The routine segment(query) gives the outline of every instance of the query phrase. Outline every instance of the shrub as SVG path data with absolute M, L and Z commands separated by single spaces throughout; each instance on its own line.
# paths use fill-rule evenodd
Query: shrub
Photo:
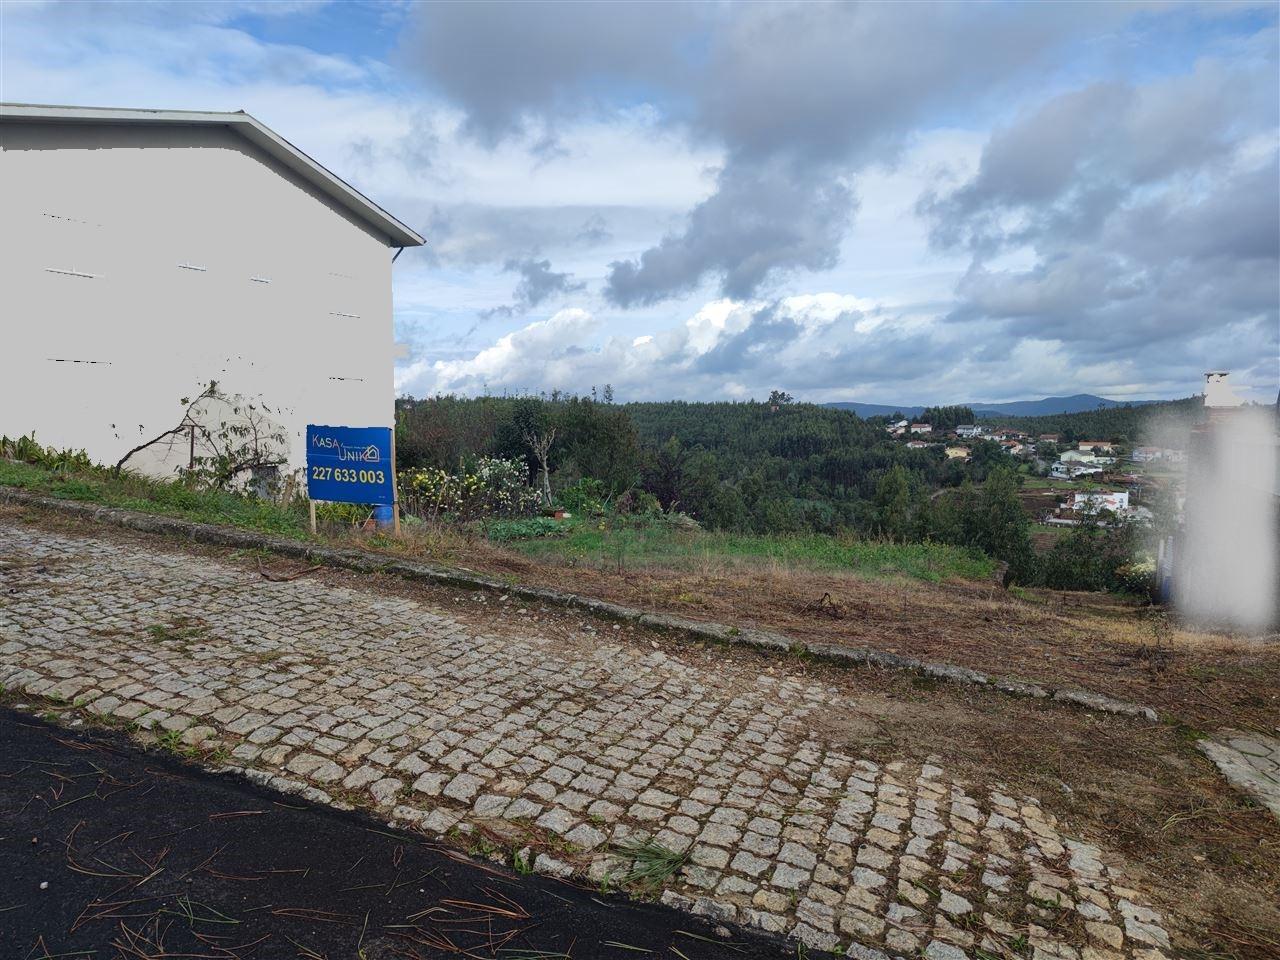
M 558 502 L 566 509 L 575 514 L 598 514 L 604 511 L 605 486 L 602 481 L 588 477 L 583 477 L 561 490 L 557 496 Z
M 1115 588 L 1121 591 L 1139 596 L 1151 596 L 1154 590 L 1155 582 L 1155 563 L 1149 559 L 1140 559 L 1117 567 L 1114 573 Z
M 502 519 L 490 521 L 484 525 L 485 533 L 491 541 L 503 542 L 533 539 L 565 535 L 567 531 L 566 523 L 550 517 L 537 516 L 519 519 Z
M 637 488 L 631 488 L 622 495 L 617 502 L 616 509 L 619 514 L 642 516 L 659 516 L 662 512 L 662 507 L 657 497 L 647 491 Z
M 463 521 L 488 518 L 525 516 L 533 512 L 539 504 L 539 494 L 526 483 L 526 466 L 522 460 L 481 457 L 470 470 L 464 467 L 456 473 L 449 473 L 433 466 L 400 472 L 398 479 L 402 509 L 423 519 L 451 518 Z
M 76 451 L 69 449 L 59 451 L 52 447 L 44 447 L 37 441 L 33 433 L 12 439 L 6 436 L 0 436 L 0 457 L 28 463 L 42 467 L 56 473 L 86 471 L 92 468 L 93 464 L 84 450 Z
M 1121 590 L 1126 592 L 1145 593 L 1148 588 L 1140 583 L 1144 576 L 1136 572 L 1142 568 L 1132 563 L 1136 546 L 1136 529 L 1132 523 L 1116 520 L 1093 522 L 1099 518 L 1090 518 L 1059 539 L 1042 561 L 1042 579 L 1045 586 L 1056 589 L 1103 590 Z

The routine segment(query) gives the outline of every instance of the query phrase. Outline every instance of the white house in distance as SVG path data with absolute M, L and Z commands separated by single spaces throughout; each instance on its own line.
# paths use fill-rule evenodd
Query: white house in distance
M 289 440 L 289 467 L 303 466 L 306 423 L 389 427 L 394 421 L 391 265 L 398 248 L 422 245 L 425 239 L 248 114 L 1 104 L 0 120 L 0 433 L 12 436 L 33 432 L 42 444 L 85 449 L 95 461 L 113 463 L 130 448 L 175 426 L 183 416 L 182 398 L 198 396 L 203 384 L 216 379 L 222 391 L 262 402 Z M 137 466 L 160 475 L 186 465 L 188 450 L 154 447 Z
M 1075 493 L 1072 502 L 1072 509 L 1077 511 L 1090 510 L 1096 511 L 1107 510 L 1117 514 L 1129 509 L 1129 493 L 1125 491 L 1115 492 L 1091 491 Z

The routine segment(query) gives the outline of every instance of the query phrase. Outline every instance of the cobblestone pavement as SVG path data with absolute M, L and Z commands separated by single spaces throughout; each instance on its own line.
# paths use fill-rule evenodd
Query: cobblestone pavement
M 513 612 L 511 628 L 493 636 L 421 601 L 305 580 L 273 584 L 233 564 L 133 545 L 0 524 L 0 678 L 8 687 L 85 704 L 87 709 L 208 747 L 219 743 L 248 774 L 330 803 L 365 798 L 391 819 L 468 844 L 493 835 L 542 873 L 584 873 L 598 883 L 630 865 L 618 848 L 646 836 L 689 857 L 663 899 L 696 912 L 788 934 L 816 948 L 844 947 L 853 956 L 916 955 L 938 960 L 1031 954 L 1034 960 L 1162 960 L 1169 942 L 1161 918 L 1127 882 L 1116 860 L 1094 846 L 1063 835 L 1035 799 L 968 787 L 933 764 L 869 762 L 850 744 L 824 740 L 809 721 L 816 711 L 841 711 L 843 692 L 808 681 L 778 679 L 730 661 L 713 675 L 661 650 L 600 635 L 573 641 L 541 635 L 537 626 Z
M 1198 746 L 1216 765 L 1230 783 L 1259 802 L 1280 819 L 1280 740 L 1260 733 L 1226 729 L 1218 732 L 1212 737 L 1199 741 Z

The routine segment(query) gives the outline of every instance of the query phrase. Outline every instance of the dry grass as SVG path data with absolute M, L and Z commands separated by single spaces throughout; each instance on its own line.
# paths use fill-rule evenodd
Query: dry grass
M 1155 725 L 942 685 L 899 674 L 852 671 L 792 660 L 782 661 L 714 646 L 671 645 L 683 659 L 704 658 L 710 671 L 727 659 L 755 664 L 764 672 L 802 674 L 844 689 L 858 705 L 820 719 L 824 734 L 871 759 L 932 759 L 975 784 L 999 784 L 1013 791 L 1041 797 L 1067 828 L 1124 858 L 1127 869 L 1179 919 L 1182 940 L 1217 958 L 1274 958 L 1280 938 L 1280 825 L 1264 810 L 1235 794 L 1193 744 L 1200 731 L 1229 725 L 1275 731 L 1280 723 L 1280 645 L 1275 638 L 1191 630 L 1173 618 L 1110 595 L 1056 591 L 1006 591 L 991 583 L 872 580 L 772 563 L 751 566 L 709 555 L 693 569 L 646 568 L 642 574 L 532 560 L 488 542 L 447 531 L 429 531 L 396 548 L 431 562 L 448 563 L 524 584 L 540 585 L 709 620 L 767 626 L 804 639 L 862 645 L 1057 685 L 1079 685 L 1155 706 L 1173 722 Z
M 1037 590 L 1005 590 L 994 584 L 954 580 L 936 584 L 917 580 L 868 579 L 836 571 L 821 571 L 769 560 L 757 563 L 708 554 L 679 569 L 649 566 L 642 573 L 530 558 L 489 541 L 475 531 L 446 525 L 407 526 L 401 539 L 337 528 L 327 534 L 330 541 L 480 573 L 515 584 L 548 587 L 698 619 L 776 629 L 799 639 L 869 647 L 928 660 L 955 663 L 995 675 L 1066 686 L 1079 686 L 1150 705 L 1192 729 L 1226 726 L 1270 731 L 1280 728 L 1280 636 L 1246 636 L 1190 630 L 1133 602 L 1102 594 Z
M 362 538 L 364 545 L 531 585 L 544 586 L 712 621 L 774 628 L 801 639 L 870 647 L 924 659 L 951 662 L 996 675 L 1059 685 L 1077 685 L 1152 706 L 1194 728 L 1230 726 L 1268 730 L 1280 728 L 1280 638 L 1188 630 L 1173 617 L 1111 595 L 1043 590 L 1005 590 L 993 584 L 958 581 L 939 583 L 862 578 L 771 562 L 746 566 L 731 559 L 708 555 L 691 569 L 646 568 L 642 574 L 530 559 L 478 537 L 447 528 L 417 528 L 401 542 Z

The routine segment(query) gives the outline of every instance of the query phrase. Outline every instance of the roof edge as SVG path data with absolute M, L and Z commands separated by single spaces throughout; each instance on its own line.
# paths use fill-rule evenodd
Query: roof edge
M 226 112 L 89 107 L 75 106 L 14 103 L 0 103 L 0 122 L 23 120 L 36 122 L 105 123 L 138 125 L 169 124 L 224 126 L 234 131 L 335 200 L 385 237 L 391 246 L 419 246 L 426 243 L 426 239 L 307 154 L 244 111 Z

